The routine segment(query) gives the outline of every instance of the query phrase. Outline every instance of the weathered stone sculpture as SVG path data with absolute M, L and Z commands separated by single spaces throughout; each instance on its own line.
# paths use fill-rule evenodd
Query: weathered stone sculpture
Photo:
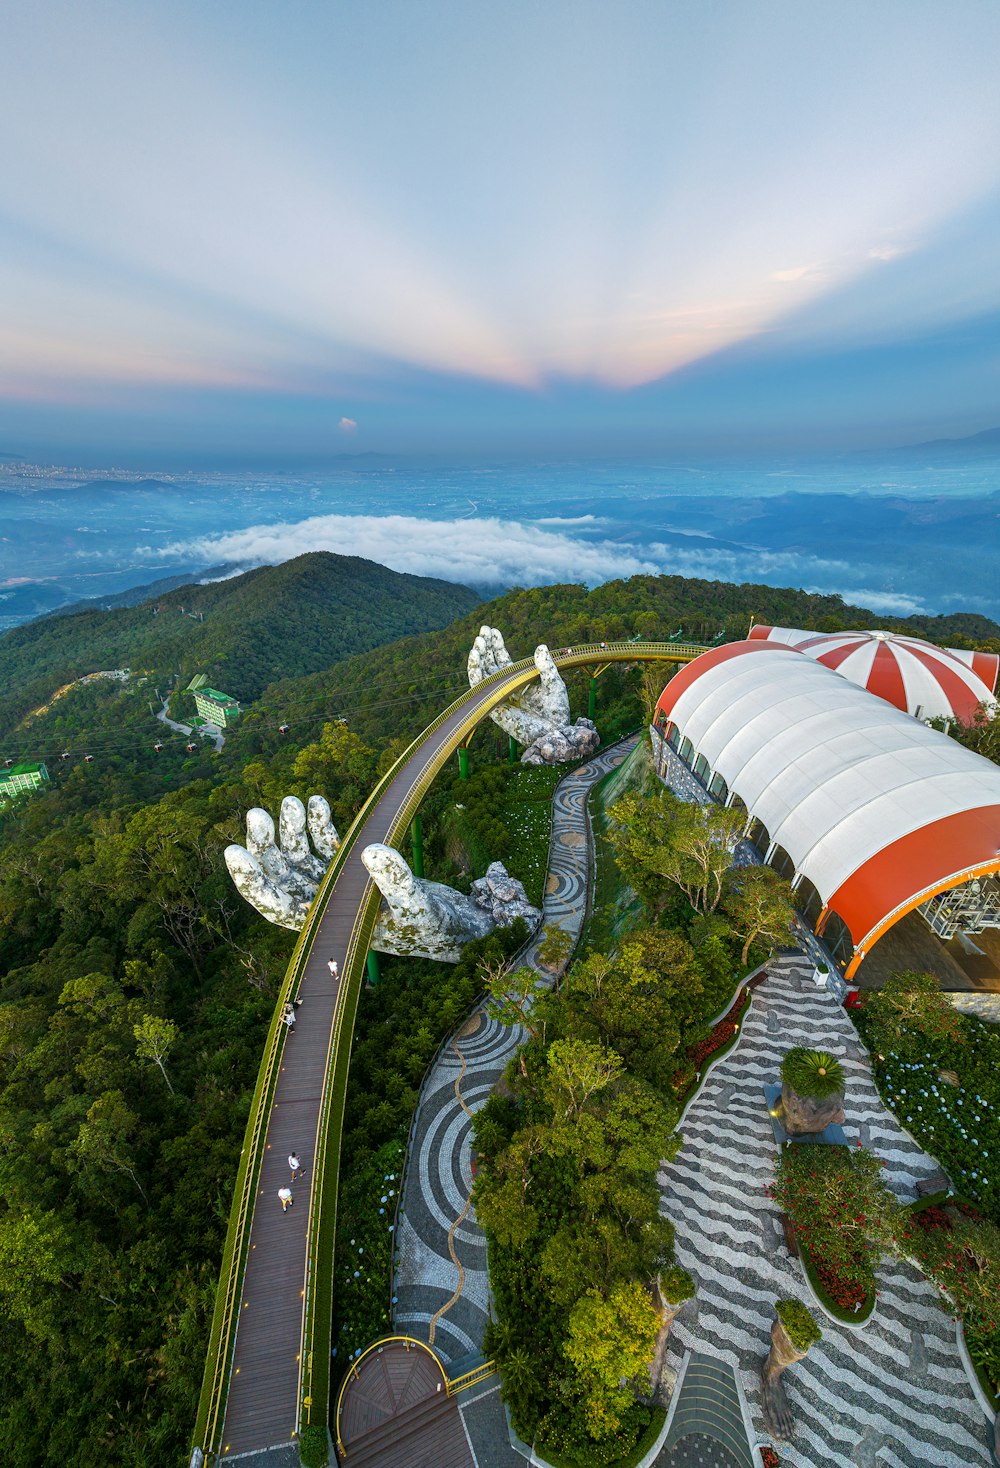
M 279 846 L 275 844 L 274 822 L 267 812 L 259 808 L 249 810 L 246 818 L 247 848 L 231 844 L 224 853 L 228 869 L 239 892 L 271 923 L 296 930 L 300 930 L 323 875 L 339 845 L 339 837 L 332 821 L 329 803 L 321 797 L 313 796 L 308 801 L 308 811 L 296 797 L 286 797 L 282 802 L 279 819 Z
M 524 917 L 533 929 L 542 914 L 528 903 L 522 884 L 509 877 L 501 863 L 493 863 L 486 877 L 474 884 L 473 896 L 467 897 L 443 884 L 415 878 L 401 855 L 391 847 L 374 843 L 363 850 L 361 858 L 383 895 L 385 904 L 377 922 L 372 946 L 384 952 L 415 955 L 447 961 L 457 961 L 465 944 L 475 938 L 486 936 L 498 926 L 508 926 L 518 917 Z
M 415 878 L 401 855 L 387 845 L 371 844 L 360 854 L 386 903 L 377 921 L 372 947 L 382 952 L 456 961 L 466 943 L 523 917 L 533 929 L 542 915 L 528 901 L 522 884 L 509 876 L 501 863 L 493 863 L 468 897 L 444 885 Z M 239 893 L 270 922 L 299 931 L 325 872 L 339 844 L 327 801 L 311 796 L 307 809 L 293 796 L 282 802 L 277 846 L 273 819 L 258 807 L 247 813 L 247 848 L 231 844 L 225 851 L 225 861 Z
M 512 695 L 490 713 L 492 720 L 524 747 L 521 763 L 536 765 L 562 763 L 589 755 L 597 749 L 600 739 L 596 727 L 589 719 L 581 718 L 571 724 L 568 691 L 547 647 L 543 643 L 535 649 L 534 659 L 540 679 Z M 486 678 L 510 665 L 511 661 L 500 630 L 483 625 L 469 654 L 468 671 L 470 686 L 474 687 Z
M 776 1317 L 771 1330 L 771 1347 L 762 1369 L 762 1404 L 765 1428 L 774 1437 L 784 1440 L 791 1438 L 794 1428 L 794 1420 L 785 1389 L 780 1377 L 787 1367 L 804 1358 L 812 1345 L 821 1338 L 821 1333 L 807 1307 L 797 1300 L 779 1300 L 776 1304 Z
M 781 1125 L 790 1137 L 816 1135 L 832 1124 L 842 1124 L 845 1118 L 844 1105 L 845 1078 L 843 1068 L 838 1060 L 824 1051 L 812 1050 L 799 1046 L 789 1050 L 784 1057 L 781 1069 L 782 1085 L 779 1114 Z

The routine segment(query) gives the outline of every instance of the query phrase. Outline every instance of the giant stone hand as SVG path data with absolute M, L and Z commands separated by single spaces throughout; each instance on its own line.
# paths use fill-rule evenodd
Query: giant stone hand
M 339 845 L 339 840 L 327 800 L 314 796 L 309 798 L 308 809 L 295 797 L 286 797 L 282 802 L 279 819 L 279 845 L 275 844 L 274 822 L 267 812 L 259 808 L 249 810 L 246 818 L 247 848 L 232 844 L 224 852 L 225 860 L 238 892 L 270 922 L 296 930 L 301 929 L 320 882 Z
M 534 660 L 540 678 L 511 696 L 490 713 L 493 721 L 525 748 L 520 760 L 527 764 L 556 764 L 587 756 L 599 747 L 600 739 L 596 727 L 589 719 L 581 718 L 571 725 L 568 690 L 547 647 L 542 643 L 535 649 Z M 470 686 L 474 687 L 493 674 L 510 666 L 511 661 L 500 630 L 483 625 L 469 654 L 468 671 Z
M 470 898 L 444 885 L 415 878 L 401 855 L 387 845 L 371 844 L 360 855 L 384 898 L 371 946 L 381 952 L 456 961 L 466 943 L 523 917 L 533 929 L 542 915 L 528 901 L 522 884 L 509 876 L 501 863 L 492 864 L 483 878 L 473 884 Z M 308 815 L 300 800 L 288 796 L 282 805 L 279 827 L 280 848 L 274 842 L 274 823 L 263 809 L 247 812 L 247 848 L 231 845 L 225 851 L 226 864 L 241 895 L 269 921 L 288 928 L 301 929 L 323 875 L 339 844 L 326 801 L 311 797 Z M 307 827 L 312 841 L 314 856 L 305 835 Z

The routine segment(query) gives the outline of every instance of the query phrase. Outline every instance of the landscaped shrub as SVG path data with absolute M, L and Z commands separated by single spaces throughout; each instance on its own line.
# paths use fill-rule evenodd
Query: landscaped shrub
M 660 1289 L 665 1300 L 672 1304 L 678 1305 L 687 1300 L 695 1297 L 696 1287 L 693 1278 L 682 1266 L 675 1264 L 661 1270 L 659 1277 Z
M 844 1092 L 846 1082 L 842 1064 L 827 1052 L 797 1046 L 786 1052 L 781 1065 L 781 1079 L 796 1094 L 802 1097 L 819 1101 L 828 1099 Z
M 840 1308 L 849 1311 L 875 1291 L 875 1268 L 885 1254 L 894 1251 L 898 1209 L 895 1198 L 881 1179 L 881 1161 L 863 1148 L 794 1143 L 785 1147 L 778 1161 L 771 1196 L 792 1221 L 801 1244 L 824 1288 Z
M 788 1299 L 776 1301 L 776 1312 L 792 1344 L 797 1350 L 806 1351 L 821 1338 L 822 1333 L 808 1308 L 798 1300 Z
M 943 1205 L 909 1211 L 900 1216 L 898 1234 L 900 1250 L 915 1258 L 929 1279 L 940 1289 L 958 1313 L 976 1329 L 989 1334 L 1000 1330 L 1000 1229 L 973 1207 L 964 1202 L 949 1202 Z
M 328 1434 L 325 1428 L 318 1425 L 312 1425 L 305 1428 L 301 1436 L 299 1454 L 304 1468 L 325 1468 L 329 1460 Z
M 980 1331 L 966 1324 L 965 1329 L 966 1346 L 973 1361 L 986 1380 L 988 1386 L 995 1398 L 1000 1398 L 1000 1331 Z

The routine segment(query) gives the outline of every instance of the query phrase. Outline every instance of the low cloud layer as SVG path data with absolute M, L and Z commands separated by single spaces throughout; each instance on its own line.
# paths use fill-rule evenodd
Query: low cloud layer
M 146 552 L 196 559 L 208 564 L 226 562 L 245 568 L 278 563 L 316 550 L 363 557 L 402 572 L 437 577 L 480 587 L 535 586 L 558 582 L 580 582 L 593 586 L 612 579 L 642 574 L 671 574 L 734 582 L 748 581 L 797 586 L 824 593 L 840 592 L 845 598 L 880 611 L 905 613 L 923 611 L 925 606 L 913 596 L 859 586 L 860 577 L 873 576 L 873 568 L 796 552 L 775 552 L 749 547 L 744 551 L 704 546 L 679 547 L 655 542 L 644 546 L 620 541 L 584 539 L 534 523 L 485 518 L 434 520 L 399 515 L 377 516 L 322 515 L 292 523 L 264 524 Z

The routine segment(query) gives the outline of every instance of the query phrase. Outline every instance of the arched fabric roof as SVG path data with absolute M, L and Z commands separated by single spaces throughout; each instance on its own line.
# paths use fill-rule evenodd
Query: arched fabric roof
M 1000 768 L 791 648 L 761 639 L 726 645 L 706 653 L 680 670 L 661 694 L 657 714 L 665 716 L 765 826 L 771 841 L 787 851 L 797 873 L 813 883 L 826 909 L 835 910 L 847 926 L 856 949 L 849 976 L 868 949 L 893 922 L 931 896 L 973 876 L 1000 870 Z
M 910 714 L 924 719 L 939 717 L 971 722 L 982 702 L 991 703 L 997 687 L 1000 659 L 997 654 L 941 648 L 917 638 L 881 631 L 849 631 L 827 634 L 760 624 L 750 629 L 750 640 L 768 640 L 793 647 Z

